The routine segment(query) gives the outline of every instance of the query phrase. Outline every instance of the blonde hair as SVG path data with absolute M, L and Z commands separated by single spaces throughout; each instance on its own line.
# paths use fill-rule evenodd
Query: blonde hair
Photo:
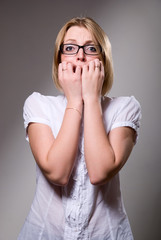
M 101 55 L 101 59 L 103 63 L 104 67 L 105 74 L 104 81 L 102 89 L 102 96 L 104 96 L 111 89 L 113 82 L 113 67 L 112 56 L 111 45 L 109 40 L 106 34 L 100 26 L 92 19 L 88 17 L 78 18 L 78 17 L 70 20 L 62 27 L 57 36 L 55 43 L 55 47 L 53 64 L 52 71 L 52 77 L 56 86 L 59 90 L 62 90 L 58 79 L 58 66 L 61 61 L 60 45 L 63 43 L 65 35 L 69 28 L 73 26 L 77 26 L 84 27 L 91 33 L 97 43 L 101 46 L 102 50 Z

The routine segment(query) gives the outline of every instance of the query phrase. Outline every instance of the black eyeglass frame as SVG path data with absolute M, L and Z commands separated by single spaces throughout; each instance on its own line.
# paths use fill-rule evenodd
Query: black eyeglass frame
M 74 55 L 78 53 L 80 48 L 82 48 L 84 53 L 84 54 L 93 56 L 98 55 L 102 52 L 102 47 L 100 45 L 90 44 L 79 46 L 81 45 L 73 44 L 63 44 L 63 42 L 60 46 L 60 50 L 62 54 L 67 55 Z M 77 52 L 73 53 L 64 53 L 63 50 L 63 46 L 65 46 L 68 45 L 77 46 L 78 48 Z M 85 47 L 89 47 L 87 46 L 95 46 L 99 47 L 100 51 L 99 53 L 94 54 L 90 54 L 85 52 Z

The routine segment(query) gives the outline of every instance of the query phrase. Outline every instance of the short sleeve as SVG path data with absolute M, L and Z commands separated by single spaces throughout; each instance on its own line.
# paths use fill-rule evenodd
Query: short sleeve
M 114 119 L 111 129 L 111 130 L 117 127 L 129 127 L 133 128 L 136 131 L 137 135 L 137 139 L 138 137 L 138 131 L 140 127 L 141 113 L 141 107 L 139 103 L 134 96 L 130 96 L 132 97 L 123 97 L 119 99 L 117 107 L 117 112 Z
M 29 140 L 28 137 L 27 132 L 27 128 L 29 124 L 29 123 L 33 122 L 38 123 L 42 123 L 50 126 L 50 123 L 47 112 L 48 109 L 47 104 L 45 101 L 45 100 L 44 96 L 39 93 L 35 92 L 29 96 L 26 100 L 24 104 L 23 110 L 24 126 L 26 130 L 26 139 Z

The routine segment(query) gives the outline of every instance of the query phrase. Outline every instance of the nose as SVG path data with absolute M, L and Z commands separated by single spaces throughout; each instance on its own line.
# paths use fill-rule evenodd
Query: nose
M 83 50 L 83 48 L 80 48 L 77 54 L 77 60 L 81 61 L 85 61 L 85 54 Z

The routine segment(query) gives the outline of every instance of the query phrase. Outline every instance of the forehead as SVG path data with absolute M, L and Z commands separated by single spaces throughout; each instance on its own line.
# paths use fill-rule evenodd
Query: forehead
M 64 42 L 76 42 L 82 44 L 86 42 L 94 41 L 94 38 L 90 31 L 87 28 L 83 27 L 77 26 L 74 26 L 70 27 L 66 33 L 64 38 Z

